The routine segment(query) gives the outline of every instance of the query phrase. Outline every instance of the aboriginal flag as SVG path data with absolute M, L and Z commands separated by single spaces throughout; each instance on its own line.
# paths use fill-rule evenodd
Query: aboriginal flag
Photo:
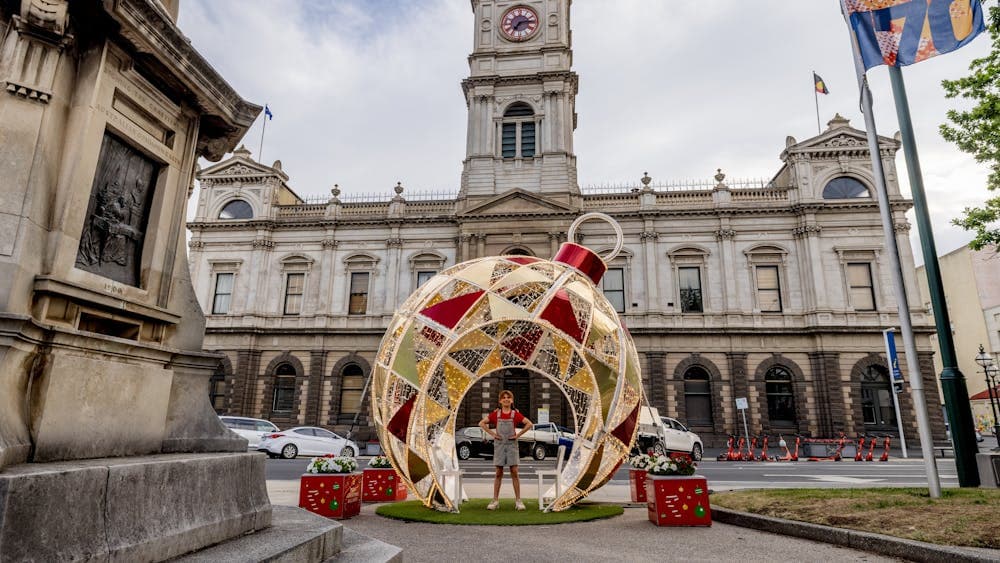
M 814 84 L 816 92 L 824 94 L 830 94 L 822 78 L 817 74 L 813 71 L 814 80 Z

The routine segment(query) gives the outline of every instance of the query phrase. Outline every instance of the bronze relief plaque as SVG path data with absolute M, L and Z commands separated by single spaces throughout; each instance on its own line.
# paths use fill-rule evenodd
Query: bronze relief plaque
M 141 257 L 154 186 L 159 165 L 111 134 L 105 132 L 76 260 L 76 267 L 131 286 L 139 286 Z

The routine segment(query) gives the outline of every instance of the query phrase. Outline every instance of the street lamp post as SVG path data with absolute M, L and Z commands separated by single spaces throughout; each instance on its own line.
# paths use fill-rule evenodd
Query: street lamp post
M 994 435 L 998 443 L 998 449 L 1000 449 L 1000 415 L 1000 398 L 997 397 L 997 379 L 1000 372 L 1000 368 L 994 365 L 993 358 L 985 352 L 983 345 L 979 345 L 979 353 L 974 360 L 983 368 L 985 376 L 987 388 L 987 395 L 992 409 L 994 424 Z

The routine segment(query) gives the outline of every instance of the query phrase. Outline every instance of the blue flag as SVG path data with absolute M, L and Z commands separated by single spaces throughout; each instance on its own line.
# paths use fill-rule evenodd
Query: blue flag
M 267 120 L 271 120 L 273 119 L 273 115 L 269 108 L 267 104 L 265 104 L 265 116 L 269 119 Z
M 919 62 L 935 56 L 953 51 L 967 44 L 985 29 L 981 0 L 841 0 L 844 13 L 857 40 L 865 70 L 879 65 L 904 66 Z

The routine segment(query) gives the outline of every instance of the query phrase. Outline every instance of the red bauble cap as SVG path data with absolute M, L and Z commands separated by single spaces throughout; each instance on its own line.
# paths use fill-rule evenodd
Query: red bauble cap
M 607 270 L 607 266 L 599 255 L 584 246 L 569 242 L 563 242 L 553 260 L 571 266 L 587 276 L 596 284 L 598 284 Z

